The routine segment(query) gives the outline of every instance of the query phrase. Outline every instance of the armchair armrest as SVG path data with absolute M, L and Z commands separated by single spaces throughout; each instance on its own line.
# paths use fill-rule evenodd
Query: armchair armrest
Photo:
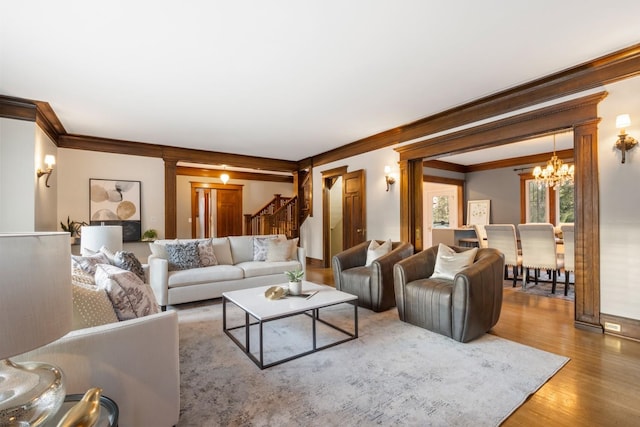
M 305 249 L 301 247 L 297 247 L 296 251 L 297 255 L 297 258 L 301 265 L 301 270 L 305 272 L 304 273 L 303 279 L 306 279 L 306 251 Z
M 414 248 L 412 244 L 404 242 L 397 242 L 393 244 L 397 246 L 388 253 L 378 258 L 371 263 L 373 267 L 382 280 L 383 283 L 393 283 L 394 279 L 394 265 L 400 261 L 413 255 Z
M 504 255 L 500 252 L 491 248 L 485 248 L 479 250 L 475 261 L 472 265 L 458 273 L 454 278 L 452 294 L 452 318 L 453 338 L 461 342 L 467 342 L 483 334 L 496 324 L 499 319 L 501 310 L 503 291 Z
M 367 251 L 370 241 L 366 241 L 343 251 L 333 256 L 332 261 L 332 269 L 333 269 L 335 285 L 336 289 L 342 289 L 341 276 L 341 272 L 345 270 L 359 266 L 364 266 L 366 262 Z
M 152 255 L 148 256 L 148 281 L 154 293 L 157 303 L 162 307 L 163 311 L 168 303 L 168 260 Z
M 41 361 L 53 364 L 61 368 L 64 374 L 67 394 L 84 393 L 91 387 L 102 387 L 104 395 L 114 399 L 118 405 L 120 414 L 119 425 L 127 427 L 134 426 L 172 426 L 178 423 L 180 404 L 180 383 L 178 349 L 178 317 L 174 310 L 125 321 L 72 331 L 65 336 L 45 346 L 14 358 L 21 361 Z

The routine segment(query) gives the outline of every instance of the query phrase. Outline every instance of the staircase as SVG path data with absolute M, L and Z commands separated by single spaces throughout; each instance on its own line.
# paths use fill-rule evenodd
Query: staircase
M 299 237 L 298 197 L 283 197 L 279 194 L 275 194 L 272 200 L 254 214 L 244 214 L 244 231 L 246 235 L 285 234 L 289 239 Z

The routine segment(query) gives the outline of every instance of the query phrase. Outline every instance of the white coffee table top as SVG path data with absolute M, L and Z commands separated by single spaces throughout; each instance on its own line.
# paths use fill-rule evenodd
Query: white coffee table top
M 223 297 L 232 302 L 257 319 L 263 321 L 272 318 L 292 314 L 336 304 L 357 300 L 357 296 L 343 292 L 329 286 L 316 284 L 308 281 L 303 281 L 302 286 L 302 293 L 308 294 L 315 291 L 319 291 L 309 299 L 303 297 L 289 296 L 284 297 L 278 300 L 271 300 L 265 297 L 265 291 L 272 286 L 260 287 L 227 292 L 223 292 Z M 284 283 L 277 285 L 287 289 L 289 284 Z

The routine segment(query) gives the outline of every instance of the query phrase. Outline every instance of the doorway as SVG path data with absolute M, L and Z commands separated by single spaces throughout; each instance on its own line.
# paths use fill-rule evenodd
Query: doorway
M 424 195 L 423 202 L 423 212 L 425 212 L 423 229 L 426 230 L 425 237 L 426 247 L 432 247 L 432 230 L 435 228 L 458 228 L 458 210 L 457 189 L 454 185 L 425 182 L 423 186 Z
M 243 234 L 242 225 L 242 186 L 229 184 L 223 185 L 213 183 L 191 182 L 191 231 L 192 238 L 224 237 Z
M 323 242 L 323 267 L 330 267 L 332 257 L 336 254 L 366 240 L 365 179 L 364 169 L 352 172 L 347 172 L 347 167 L 345 166 L 322 172 L 323 192 Z

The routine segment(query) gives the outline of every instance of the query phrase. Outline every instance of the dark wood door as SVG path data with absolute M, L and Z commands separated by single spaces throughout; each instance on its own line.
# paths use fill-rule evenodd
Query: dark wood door
M 237 190 L 217 189 L 217 237 L 221 237 L 237 235 L 242 235 L 242 192 Z
M 343 175 L 343 249 L 347 249 L 366 240 L 366 215 L 365 192 L 365 170 L 358 170 Z

